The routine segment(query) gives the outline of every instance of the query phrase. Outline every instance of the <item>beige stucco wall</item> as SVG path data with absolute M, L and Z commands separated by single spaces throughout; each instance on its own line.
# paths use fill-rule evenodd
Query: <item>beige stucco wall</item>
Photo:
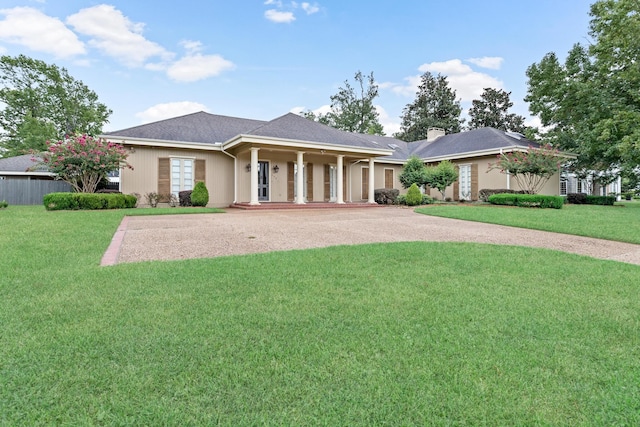
M 456 160 L 452 162 L 457 165 L 470 164 L 476 164 L 478 168 L 478 191 L 484 189 L 505 189 L 509 188 L 513 190 L 522 190 L 514 179 L 506 174 L 502 173 L 498 169 L 488 170 L 491 163 L 495 162 L 495 155 L 471 159 Z M 561 175 L 557 174 L 550 178 L 539 193 L 547 195 L 559 195 L 560 187 L 559 182 Z M 444 197 L 454 199 L 454 185 L 448 187 Z M 437 199 L 441 199 L 441 193 L 437 190 L 432 189 L 427 193 Z
M 206 173 L 205 184 L 209 192 L 209 207 L 227 207 L 233 202 L 233 159 L 221 152 L 211 151 L 186 150 L 152 147 L 143 147 L 135 146 L 134 150 L 129 153 L 128 161 L 135 169 L 125 169 L 121 171 L 121 191 L 126 194 L 137 193 L 141 195 L 140 201 L 143 206 L 146 202 L 144 196 L 147 192 L 158 192 L 158 159 L 164 157 L 172 157 L 201 159 L 205 160 Z

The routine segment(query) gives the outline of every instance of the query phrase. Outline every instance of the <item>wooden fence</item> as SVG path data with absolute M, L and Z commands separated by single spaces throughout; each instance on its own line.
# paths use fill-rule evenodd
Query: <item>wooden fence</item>
M 42 204 L 44 195 L 54 192 L 67 192 L 71 191 L 71 187 L 68 183 L 61 181 L 30 179 L 0 179 L 0 201 L 4 200 L 11 205 L 35 205 Z

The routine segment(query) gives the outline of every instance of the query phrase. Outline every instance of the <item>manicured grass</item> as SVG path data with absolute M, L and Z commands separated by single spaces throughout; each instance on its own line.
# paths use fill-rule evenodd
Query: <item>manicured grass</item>
M 416 212 L 428 215 L 482 222 L 577 235 L 640 244 L 640 203 L 636 202 L 619 203 L 613 206 L 577 205 L 566 204 L 560 209 L 515 208 L 482 204 L 438 204 L 417 208 Z
M 0 213 L 0 272 L 0 425 L 508 425 L 638 425 L 640 413 L 640 267 L 543 250 L 487 245 L 420 242 L 355 246 L 173 262 L 151 262 L 98 268 L 99 261 L 124 211 L 78 212 L 47 212 L 33 208 L 10 207 Z

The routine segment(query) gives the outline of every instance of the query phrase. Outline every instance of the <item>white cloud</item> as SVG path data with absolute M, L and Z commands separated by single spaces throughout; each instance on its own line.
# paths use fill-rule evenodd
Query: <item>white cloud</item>
M 192 82 L 219 75 L 224 71 L 233 69 L 236 66 L 231 62 L 218 55 L 203 55 L 199 54 L 190 54 L 173 63 L 167 70 L 167 75 L 174 80 L 184 82 Z
M 393 120 L 382 106 L 378 105 L 375 105 L 376 110 L 378 113 L 379 122 L 382 124 L 386 136 L 391 136 L 395 133 L 400 131 L 401 124 L 399 120 Z
M 184 115 L 196 112 L 208 110 L 206 106 L 200 103 L 188 101 L 184 101 L 180 102 L 164 103 L 154 105 L 146 110 L 134 115 L 143 123 L 148 123 Z
M 317 4 L 315 4 L 311 5 L 311 4 L 307 2 L 303 2 L 301 5 L 302 9 L 309 15 L 316 13 L 320 10 L 320 9 Z
M 164 61 L 172 58 L 173 54 L 158 44 L 148 40 L 142 35 L 144 24 L 132 22 L 118 10 L 114 6 L 102 4 L 97 6 L 83 9 L 67 18 L 66 22 L 73 27 L 75 31 L 91 37 L 89 44 L 122 63 L 130 67 L 142 67 L 149 58 L 159 58 Z
M 480 58 L 471 58 L 467 59 L 467 61 L 480 67 L 489 69 L 498 70 L 501 68 L 502 63 L 504 59 L 500 57 L 482 57 Z
M 461 98 L 463 102 L 470 102 L 474 99 L 479 99 L 485 88 L 503 89 L 503 82 L 487 74 L 475 71 L 469 66 L 463 63 L 458 58 L 444 62 L 435 62 L 424 64 L 419 67 L 419 71 L 426 72 L 439 73 L 446 76 L 451 88 L 455 90 L 457 97 Z
M 34 51 L 49 53 L 59 58 L 66 58 L 86 53 L 85 46 L 72 31 L 67 28 L 59 19 L 48 16 L 36 9 L 28 7 L 17 7 L 10 9 L 0 9 L 0 13 L 6 17 L 0 23 L 0 40 L 24 46 Z
M 275 23 L 290 23 L 296 20 L 293 12 L 289 12 L 279 11 L 275 9 L 270 9 L 264 12 L 265 18 Z
M 202 51 L 203 47 L 202 43 L 200 41 L 184 40 L 180 42 L 180 45 L 183 46 L 188 53 L 194 53 Z
M 316 115 L 322 114 L 323 115 L 327 114 L 327 113 L 331 112 L 331 106 L 328 104 L 320 106 L 320 107 L 313 110 L 310 110 L 311 111 Z M 307 107 L 299 106 L 301 107 L 293 107 L 289 112 L 300 115 L 304 112 L 309 110 Z
M 274 5 L 281 8 L 283 5 L 281 1 L 279 0 L 267 0 L 263 3 L 266 5 Z

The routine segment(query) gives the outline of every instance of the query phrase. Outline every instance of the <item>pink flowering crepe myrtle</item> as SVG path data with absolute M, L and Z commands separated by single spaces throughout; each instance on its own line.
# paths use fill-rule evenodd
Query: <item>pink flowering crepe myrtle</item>
M 552 176 L 560 171 L 562 156 L 558 150 L 553 148 L 549 143 L 539 148 L 529 146 L 527 151 L 516 151 L 498 154 L 496 163 L 490 163 L 487 172 L 495 169 L 499 169 L 501 173 L 510 173 L 514 178 L 520 188 L 530 194 L 537 194 Z
M 94 193 L 99 182 L 106 177 L 109 172 L 123 168 L 134 169 L 126 160 L 129 155 L 122 145 L 103 139 L 84 134 L 67 135 L 64 140 L 52 142 L 47 140 L 47 151 L 38 155 L 42 158 L 40 164 L 44 165 L 59 179 L 69 183 L 76 192 Z

